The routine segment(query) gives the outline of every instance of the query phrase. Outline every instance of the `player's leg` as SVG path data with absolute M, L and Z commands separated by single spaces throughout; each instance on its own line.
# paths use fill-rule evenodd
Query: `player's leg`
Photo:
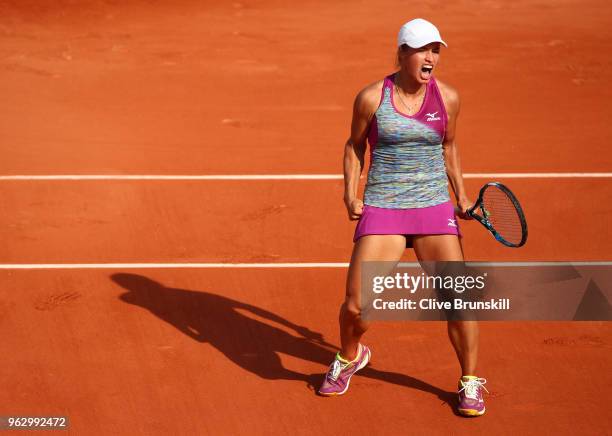
M 355 243 L 347 277 L 345 301 L 341 306 L 339 319 L 340 323 L 341 349 L 341 356 L 348 360 L 352 360 L 356 357 L 358 345 L 361 337 L 368 327 L 368 323 L 361 318 L 361 284 L 362 262 L 379 261 L 392 262 L 391 265 L 399 261 L 406 247 L 406 238 L 401 235 L 369 235 L 362 237 Z M 392 268 L 388 268 L 389 273 Z
M 481 390 L 486 380 L 475 376 L 477 362 L 479 333 L 477 321 L 448 321 L 447 325 L 448 335 L 457 355 L 462 371 L 462 376 L 459 381 L 459 402 L 458 409 L 459 413 L 469 416 L 477 416 L 485 413 L 484 403 Z M 417 258 L 421 261 L 463 261 L 463 254 L 461 245 L 458 237 L 454 235 L 421 235 L 414 237 L 413 244 Z
M 350 379 L 354 373 L 366 366 L 370 359 L 371 354 L 369 348 L 359 342 L 369 325 L 362 318 L 361 284 L 362 262 L 378 261 L 391 262 L 386 271 L 380 271 L 381 275 L 391 272 L 392 268 L 400 259 L 406 245 L 405 237 L 400 235 L 368 235 L 360 238 L 355 244 L 348 273 L 345 300 L 341 307 L 339 317 L 342 348 L 332 363 L 319 390 L 319 394 L 328 396 L 345 394 L 349 386 Z

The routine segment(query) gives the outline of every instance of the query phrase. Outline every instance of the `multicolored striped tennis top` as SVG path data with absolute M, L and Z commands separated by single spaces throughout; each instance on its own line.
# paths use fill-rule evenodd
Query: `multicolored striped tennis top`
M 419 111 L 411 116 L 401 113 L 394 104 L 393 99 L 394 86 L 392 74 L 384 79 L 380 104 L 372 120 L 368 136 L 371 153 L 371 162 L 364 197 L 364 203 L 371 206 L 396 209 L 403 208 L 423 208 L 443 203 L 450 200 L 442 146 L 447 122 L 447 113 L 434 77 L 427 83 L 424 100 Z

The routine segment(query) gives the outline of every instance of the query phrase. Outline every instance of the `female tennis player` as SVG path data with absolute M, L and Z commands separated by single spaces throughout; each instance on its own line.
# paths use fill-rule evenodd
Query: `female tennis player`
M 397 62 L 399 70 L 380 81 L 369 85 L 358 94 L 354 104 L 351 134 L 344 151 L 345 203 L 351 220 L 359 219 L 354 237 L 355 242 L 347 279 L 346 297 L 340 311 L 341 348 L 331 366 L 318 393 L 328 396 L 344 394 L 348 389 L 351 376 L 368 364 L 372 351 L 359 341 L 369 326 L 361 317 L 360 285 L 361 263 L 365 261 L 399 261 L 406 247 L 413 247 L 419 261 L 463 261 L 463 255 L 455 208 L 449 197 L 448 179 L 454 192 L 461 218 L 468 219 L 466 212 L 472 204 L 465 192 L 455 134 L 460 98 L 453 88 L 433 78 L 440 55 L 440 45 L 446 45 L 435 26 L 424 19 L 415 19 L 401 27 L 398 37 Z M 485 411 L 482 392 L 486 380 L 475 376 L 478 347 L 478 327 L 475 321 L 448 321 L 448 335 L 458 357 L 462 372 L 459 382 L 459 413 L 470 416 L 482 415 Z M 371 161 L 363 202 L 356 196 L 367 142 L 370 146 Z

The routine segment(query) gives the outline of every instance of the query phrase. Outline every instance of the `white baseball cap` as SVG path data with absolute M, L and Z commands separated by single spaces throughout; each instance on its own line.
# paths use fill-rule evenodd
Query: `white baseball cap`
M 438 42 L 447 47 L 447 44 L 442 40 L 439 32 L 435 25 L 426 20 L 418 18 L 405 23 L 400 29 L 398 36 L 398 47 L 405 44 L 413 48 L 419 48 L 424 46 L 433 42 Z

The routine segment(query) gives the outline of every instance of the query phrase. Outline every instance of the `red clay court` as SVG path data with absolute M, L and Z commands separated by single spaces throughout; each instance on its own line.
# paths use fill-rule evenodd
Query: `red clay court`
M 612 324 L 604 322 L 494 322 L 482 324 L 479 375 L 488 379 L 487 414 L 479 419 L 461 419 L 452 410 L 459 369 L 443 323 L 378 323 L 365 336 L 373 352 L 372 365 L 353 378 L 350 392 L 340 398 L 322 398 L 314 394 L 338 346 L 337 310 L 342 297 L 354 226 L 342 205 L 341 155 L 349 127 L 353 97 L 359 89 L 393 71 L 394 39 L 401 24 L 418 15 L 436 23 L 450 47 L 443 51 L 437 75 L 457 88 L 463 97 L 458 136 L 466 182 L 474 199 L 481 184 L 494 179 L 509 184 L 524 206 L 531 234 L 525 248 L 504 249 L 474 222 L 462 223 L 467 260 L 506 261 L 609 261 L 612 236 L 610 229 L 612 168 L 610 109 L 612 7 L 605 1 L 425 2 L 416 6 L 400 1 L 363 2 L 307 0 L 288 5 L 280 1 L 0 1 L 0 91 L 3 107 L 0 123 L 0 325 L 3 333 L 0 415 L 61 415 L 70 417 L 69 434 L 536 434 L 607 434 L 611 429 Z M 206 177 L 221 175 L 265 175 L 261 179 Z M 275 180 L 269 175 L 293 175 Z

